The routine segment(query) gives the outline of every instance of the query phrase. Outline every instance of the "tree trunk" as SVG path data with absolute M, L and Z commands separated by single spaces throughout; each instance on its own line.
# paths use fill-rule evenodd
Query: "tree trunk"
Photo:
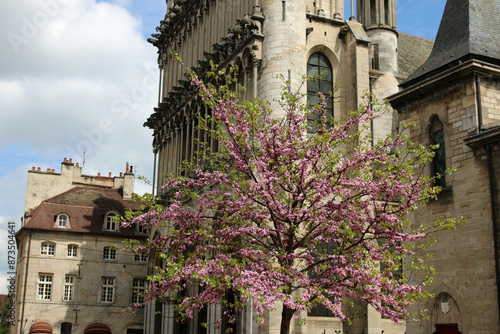
M 283 306 L 282 315 L 280 331 L 280 334 L 289 334 L 290 330 L 290 326 L 292 318 L 295 312 L 295 310 L 289 308 L 284 305 Z

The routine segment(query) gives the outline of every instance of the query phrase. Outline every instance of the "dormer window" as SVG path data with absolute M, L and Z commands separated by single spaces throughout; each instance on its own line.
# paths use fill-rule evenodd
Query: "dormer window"
M 115 212 L 110 212 L 106 214 L 103 227 L 104 230 L 113 231 L 118 231 L 119 229 L 119 223 L 114 219 L 119 215 Z
M 139 233 L 143 234 L 147 234 L 148 232 L 148 226 L 145 226 L 140 224 L 136 224 L 135 226 L 135 230 Z
M 69 222 L 69 216 L 63 212 L 56 217 L 56 221 L 55 223 L 56 227 L 65 228 L 70 227 Z

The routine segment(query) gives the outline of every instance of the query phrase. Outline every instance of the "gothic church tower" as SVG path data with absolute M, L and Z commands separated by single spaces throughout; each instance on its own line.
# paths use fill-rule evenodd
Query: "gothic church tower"
M 398 34 L 396 26 L 396 0 L 357 0 L 357 13 L 358 21 L 363 25 L 370 40 L 370 90 L 378 99 L 382 99 L 388 96 L 398 92 Z M 374 121 L 374 139 L 380 139 L 393 132 L 394 124 L 394 117 L 393 113 L 386 113 L 378 119 Z

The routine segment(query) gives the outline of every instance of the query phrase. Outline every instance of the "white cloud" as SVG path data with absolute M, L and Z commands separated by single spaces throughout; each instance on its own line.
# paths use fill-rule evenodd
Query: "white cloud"
M 18 229 L 23 211 L 28 170 L 33 166 L 60 170 L 60 162 L 66 157 L 82 164 L 85 149 L 85 166 L 83 172 L 91 175 L 112 172 L 113 176 L 125 171 L 126 162 L 137 166 L 139 173 L 151 179 L 153 157 L 151 147 L 151 131 L 142 126 L 156 104 L 158 85 L 157 50 L 146 42 L 141 31 L 142 19 L 126 9 L 134 6 L 129 0 L 121 0 L 110 2 L 91 0 L 18 0 L 0 2 L 0 145 L 0 243 L 6 245 L 6 221 L 15 221 Z M 0 294 L 5 288 L 3 283 L 7 270 L 7 260 L 1 260 L 0 273 Z M 150 191 L 150 187 L 136 182 L 138 192 Z M 6 249 L 0 249 L 0 259 L 6 259 Z
M 0 48 L 4 50 L 0 67 L 0 108 L 2 115 L 0 126 L 0 147 L 30 146 L 43 155 L 51 154 L 50 158 L 62 160 L 65 156 L 83 159 L 83 151 L 86 151 L 87 166 L 94 165 L 98 169 L 109 169 L 118 172 L 123 170 L 124 163 L 131 158 L 142 160 L 129 162 L 141 164 L 145 172 L 151 170 L 150 131 L 141 126 L 152 111 L 156 101 L 157 85 L 156 53 L 154 48 L 145 41 L 140 30 L 141 20 L 120 6 L 129 2 L 115 4 L 90 0 L 44 0 L 37 2 L 24 0 L 13 2 L 1 2 L 0 11 L 11 13 L 7 20 L 0 20 L 0 29 L 7 37 L 0 40 Z

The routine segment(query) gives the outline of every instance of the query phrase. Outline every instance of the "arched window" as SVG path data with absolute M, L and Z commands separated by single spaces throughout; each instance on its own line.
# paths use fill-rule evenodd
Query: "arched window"
M 67 214 L 63 213 L 62 213 L 58 215 L 56 219 L 56 226 L 64 228 L 69 227 L 69 217 Z
M 116 218 L 118 214 L 115 212 L 108 212 L 105 217 L 103 228 L 104 230 L 113 231 L 118 231 L 119 229 L 119 223 L 115 220 L 115 216 Z
M 325 97 L 326 101 L 326 110 L 327 116 L 331 119 L 333 119 L 333 73 L 331 63 L 325 55 L 319 52 L 317 52 L 310 56 L 307 65 L 307 75 L 310 79 L 307 84 L 307 98 L 310 106 L 318 105 L 318 93 L 322 93 Z M 319 115 L 313 115 L 310 119 L 310 121 L 318 120 Z M 315 132 L 315 128 L 311 126 L 311 132 Z
M 432 176 L 436 176 L 434 183 L 437 187 L 438 186 L 444 187 L 446 184 L 445 180 L 446 162 L 445 147 L 444 136 L 444 127 L 442 123 L 437 116 L 433 116 L 430 121 L 429 134 L 429 145 L 440 145 L 432 150 L 436 152 L 431 165 L 431 170 Z

